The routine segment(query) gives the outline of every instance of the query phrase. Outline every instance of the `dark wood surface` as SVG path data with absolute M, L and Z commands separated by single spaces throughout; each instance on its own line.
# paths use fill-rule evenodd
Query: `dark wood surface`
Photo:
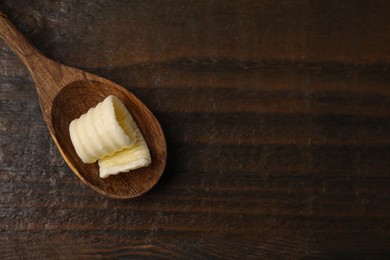
M 0 249 L 3 259 L 121 259 L 150 257 L 193 258 L 347 258 L 386 259 L 390 255 L 390 1 L 58 1 L 22 1 L 2 0 L 0 6 L 29 40 L 47 56 L 64 64 L 80 68 L 107 78 L 129 89 L 155 113 L 165 131 L 168 147 L 167 167 L 158 185 L 140 198 L 122 201 L 103 197 L 83 184 L 68 168 L 52 141 L 41 113 L 33 81 L 27 70 L 4 43 L 0 42 Z

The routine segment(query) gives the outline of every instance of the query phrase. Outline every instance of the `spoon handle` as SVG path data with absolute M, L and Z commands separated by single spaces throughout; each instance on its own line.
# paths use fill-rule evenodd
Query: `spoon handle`
M 13 51 L 29 70 L 34 77 L 34 72 L 31 65 L 32 65 L 33 61 L 46 59 L 37 49 L 28 42 L 25 38 L 15 27 L 9 20 L 7 16 L 0 10 L 0 37 Z
M 15 27 L 4 13 L 0 9 L 0 37 L 14 52 L 28 69 L 34 80 L 38 94 L 42 110 L 46 119 L 50 114 L 52 102 L 57 94 L 67 82 L 74 78 L 75 70 L 70 68 L 71 67 L 64 66 L 46 57 L 42 54 L 32 45 L 28 41 Z

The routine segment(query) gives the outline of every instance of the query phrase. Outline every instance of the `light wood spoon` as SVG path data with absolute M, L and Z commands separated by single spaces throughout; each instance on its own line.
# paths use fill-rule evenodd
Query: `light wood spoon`
M 49 130 L 52 137 L 67 164 L 80 179 L 96 191 L 110 197 L 123 199 L 136 197 L 148 191 L 158 182 L 165 168 L 167 153 L 165 137 L 158 121 L 149 109 L 137 98 L 126 89 L 106 79 L 81 70 L 63 65 L 47 58 L 31 45 L 11 23 L 5 14 L 0 11 L 0 36 L 4 41 L 16 54 L 28 69 L 33 77 L 39 98 L 40 106 Z M 138 125 L 151 151 L 152 161 L 150 166 L 132 171 L 128 173 L 123 173 L 103 179 L 99 178 L 99 171 L 97 163 L 93 164 L 84 164 L 77 155 L 71 142 L 69 132 L 69 125 L 72 120 L 78 117 L 96 105 L 109 95 L 115 95 L 124 103 Z

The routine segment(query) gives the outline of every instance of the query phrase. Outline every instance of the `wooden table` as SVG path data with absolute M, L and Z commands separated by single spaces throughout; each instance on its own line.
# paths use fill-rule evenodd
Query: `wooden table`
M 349 258 L 390 258 L 390 1 L 131 1 L 43 1 L 21 1 L 3 0 L 0 7 L 31 42 L 46 55 L 54 60 L 98 74 L 126 87 L 146 103 L 159 119 L 165 132 L 168 145 L 168 163 L 162 179 L 150 192 L 136 199 L 122 201 L 106 198 L 89 189 L 67 167 L 52 141 L 42 118 L 33 82 L 27 70 L 4 43 L 0 42 L 0 248 L 1 259 L 119 259 L 157 257 L 199 259 L 208 258 Z

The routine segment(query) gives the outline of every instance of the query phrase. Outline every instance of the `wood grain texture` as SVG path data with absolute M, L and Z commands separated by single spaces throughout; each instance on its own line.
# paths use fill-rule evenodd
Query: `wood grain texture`
M 6 259 L 52 259 L 205 258 L 295 259 L 300 258 L 341 259 L 385 259 L 390 257 L 390 73 L 390 4 L 386 1 L 149 1 L 17 1 L 3 0 L 0 6 L 29 40 L 48 57 L 68 65 L 80 68 L 107 78 L 127 88 L 144 102 L 159 119 L 166 135 L 169 152 L 166 171 L 156 187 L 139 199 L 118 201 L 99 196 L 79 181 L 65 164 L 51 139 L 41 114 L 33 82 L 25 68 L 4 44 L 0 43 L 0 249 Z

